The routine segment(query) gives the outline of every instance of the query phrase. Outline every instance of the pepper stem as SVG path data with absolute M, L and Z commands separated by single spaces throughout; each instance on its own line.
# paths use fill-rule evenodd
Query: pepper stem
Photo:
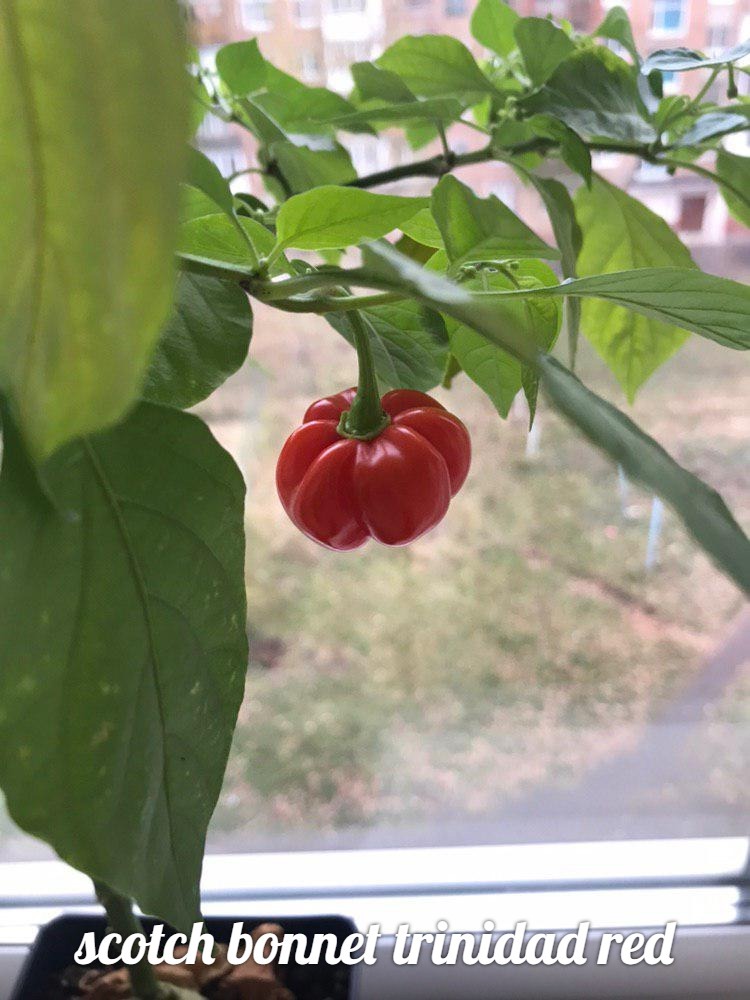
M 365 322 L 358 311 L 353 310 L 349 315 L 354 337 L 354 345 L 357 352 L 359 371 L 357 392 L 349 410 L 342 414 L 338 427 L 338 432 L 341 436 L 363 440 L 370 440 L 378 436 L 390 422 L 390 418 L 382 409 L 369 335 Z

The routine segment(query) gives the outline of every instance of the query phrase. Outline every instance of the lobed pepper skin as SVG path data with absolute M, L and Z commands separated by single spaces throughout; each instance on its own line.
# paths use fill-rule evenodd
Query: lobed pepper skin
M 462 487 L 469 470 L 471 455 L 470 437 L 463 423 L 429 395 L 413 390 L 394 390 L 382 396 L 381 405 L 391 422 L 374 438 L 366 440 L 342 436 L 337 429 L 342 414 L 349 409 L 357 391 L 352 388 L 314 402 L 305 413 L 302 424 L 288 437 L 277 462 L 276 479 L 279 496 L 288 516 L 303 533 L 320 544 L 333 550 L 348 550 L 362 545 L 371 537 L 387 545 L 406 545 L 431 529 L 445 516 L 451 497 Z

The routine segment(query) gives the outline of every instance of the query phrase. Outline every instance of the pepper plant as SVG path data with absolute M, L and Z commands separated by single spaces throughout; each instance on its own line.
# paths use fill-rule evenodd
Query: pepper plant
M 0 11 L 0 224 L 0 385 L 3 419 L 3 460 L 0 484 L 0 783 L 14 821 L 94 879 L 116 925 L 127 900 L 183 929 L 199 916 L 199 881 L 206 831 L 222 780 L 247 668 L 242 477 L 201 419 L 185 411 L 208 396 L 245 361 L 250 342 L 253 300 L 286 312 L 292 325 L 318 313 L 357 348 L 362 374 L 356 408 L 328 431 L 362 450 L 389 432 L 381 390 L 426 392 L 464 372 L 505 417 L 516 394 L 525 393 L 533 420 L 538 395 L 624 470 L 670 504 L 696 542 L 739 587 L 750 592 L 750 543 L 719 496 L 671 457 L 623 412 L 586 387 L 574 373 L 578 336 L 587 337 L 613 371 L 627 398 L 694 333 L 732 351 L 750 347 L 750 288 L 700 271 L 674 231 L 650 210 L 593 171 L 592 153 L 612 151 L 712 180 L 737 220 L 750 222 L 750 162 L 725 148 L 726 138 L 750 126 L 750 102 L 736 91 L 750 43 L 712 57 L 682 49 L 640 54 L 623 8 L 614 7 L 591 36 L 546 19 L 520 17 L 500 0 L 480 0 L 470 23 L 484 58 L 449 36 L 402 37 L 374 61 L 354 64 L 349 96 L 304 84 L 267 61 L 254 39 L 221 48 L 214 72 L 201 69 L 185 45 L 182 17 L 172 0 L 76 1 L 8 0 Z M 214 115 L 251 133 L 265 196 L 232 193 L 227 179 L 190 142 L 203 115 Z M 461 178 L 461 167 L 482 162 L 504 164 L 537 191 L 549 215 L 555 245 L 548 244 L 496 197 L 479 197 Z M 402 129 L 414 153 L 409 162 L 370 174 L 357 175 L 346 147 L 347 136 Z M 661 95 L 664 71 L 700 77 L 695 97 Z M 406 196 L 396 183 L 410 177 L 433 182 L 428 197 Z M 471 131 L 480 137 L 475 150 L 455 152 L 456 138 Z M 331 386 L 341 414 L 354 398 Z M 328 504 L 336 500 L 336 486 L 323 476 Z M 445 462 L 456 486 L 462 467 Z

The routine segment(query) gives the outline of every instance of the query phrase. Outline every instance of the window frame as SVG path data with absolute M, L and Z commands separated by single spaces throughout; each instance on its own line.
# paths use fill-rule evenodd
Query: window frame
M 353 919 L 360 931 L 378 922 L 382 935 L 374 967 L 355 966 L 359 1000 L 381 1000 L 385 996 L 430 996 L 431 1000 L 454 1000 L 457 995 L 544 999 L 560 997 L 560 989 L 580 1000 L 599 1000 L 630 995 L 651 997 L 717 995 L 725 999 L 746 996 L 750 977 L 750 840 L 740 837 L 698 839 L 306 852 L 207 856 L 202 885 L 205 916 L 278 918 L 336 912 Z M 453 930 L 480 933 L 483 921 L 492 918 L 499 932 L 510 930 L 517 921 L 528 920 L 529 931 L 570 932 L 584 919 L 592 922 L 586 966 L 434 966 L 425 955 L 415 967 L 395 967 L 389 958 L 395 927 L 407 922 L 413 930 L 433 930 L 437 919 L 446 919 Z M 88 879 L 58 861 L 0 863 L 0 1000 L 39 927 L 62 912 L 91 912 L 93 897 Z M 626 968 L 616 959 L 597 967 L 594 956 L 603 930 L 657 929 L 674 918 L 679 922 L 672 966 Z
M 652 0 L 650 32 L 652 36 L 661 38 L 670 37 L 682 37 L 688 32 L 690 21 L 690 0 Z M 680 9 L 680 24 L 674 28 L 656 24 L 656 9 L 679 5 Z

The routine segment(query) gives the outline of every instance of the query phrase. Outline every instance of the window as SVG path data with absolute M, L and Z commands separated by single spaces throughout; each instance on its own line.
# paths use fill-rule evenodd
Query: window
M 678 224 L 678 228 L 683 231 L 693 233 L 702 231 L 706 207 L 706 194 L 684 196 L 680 202 L 680 212 Z
M 253 31 L 267 30 L 272 27 L 272 0 L 241 0 L 240 5 L 240 14 L 242 25 L 245 29 Z
M 724 22 L 719 24 L 709 25 L 707 31 L 707 48 L 710 50 L 720 50 L 730 46 L 730 39 L 731 35 L 730 26 Z
M 467 11 L 467 4 L 466 0 L 446 0 L 445 7 L 446 16 L 452 17 L 463 16 Z
M 303 27 L 315 27 L 319 22 L 319 4 L 318 0 L 292 0 L 292 11 L 293 17 L 298 26 Z
M 220 16 L 222 12 L 222 0 L 194 0 L 192 7 L 196 17 L 200 20 L 204 21 L 214 19 Z
M 320 76 L 321 67 L 317 52 L 314 50 L 304 50 L 300 53 L 299 62 L 299 70 L 301 78 L 308 83 L 317 82 Z
M 687 26 L 687 0 L 653 0 L 652 27 L 653 34 L 670 35 L 679 35 L 685 33 Z
M 366 6 L 366 0 L 330 0 L 330 9 L 335 13 L 340 13 L 361 12 L 365 10 Z

